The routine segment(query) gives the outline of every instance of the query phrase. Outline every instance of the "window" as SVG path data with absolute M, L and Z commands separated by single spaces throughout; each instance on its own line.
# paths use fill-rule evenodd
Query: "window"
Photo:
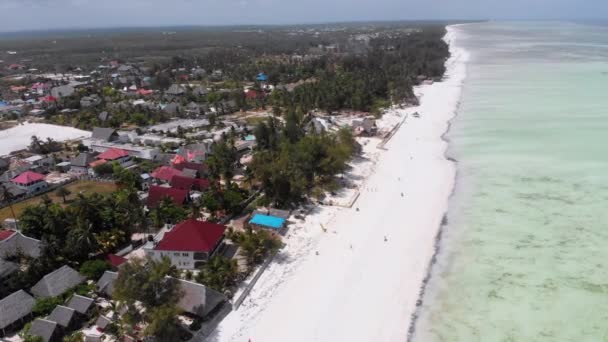
M 180 253 L 178 252 L 174 252 L 174 256 L 180 256 Z
M 182 256 L 187 257 L 189 256 L 189 253 L 182 253 Z

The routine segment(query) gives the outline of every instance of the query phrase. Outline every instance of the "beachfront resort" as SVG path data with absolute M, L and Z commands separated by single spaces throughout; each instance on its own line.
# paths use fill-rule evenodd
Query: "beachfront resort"
M 255 48 L 247 51 L 249 61 L 237 59 L 218 69 L 214 54 L 165 59 L 162 65 L 127 57 L 95 56 L 95 63 L 85 59 L 67 66 L 61 73 L 51 72 L 49 62 L 26 48 L 8 56 L 0 83 L 0 156 L 0 318 L 0 334 L 9 341 L 163 341 L 246 340 L 258 335 L 263 340 L 289 339 L 288 325 L 271 333 L 263 326 L 282 314 L 290 301 L 318 301 L 324 295 L 319 287 L 319 272 L 325 273 L 336 287 L 354 269 L 348 260 L 370 253 L 369 263 L 382 256 L 378 248 L 393 252 L 388 243 L 412 243 L 387 227 L 394 224 L 394 212 L 385 214 L 385 224 L 376 222 L 387 201 L 425 210 L 440 199 L 423 200 L 416 194 L 417 164 L 442 153 L 441 134 L 448 117 L 436 103 L 419 98 L 437 98 L 458 79 L 443 80 L 448 53 L 444 27 L 401 26 L 333 29 L 288 29 L 273 34 L 290 39 L 261 55 Z M 416 222 L 428 228 L 424 242 L 434 235 L 438 216 Z M 317 316 L 314 306 L 294 315 L 293 322 Z M 332 40 L 303 48 L 290 46 L 290 40 L 314 42 Z M 326 309 L 341 311 L 347 308 L 328 299 Z M 446 171 L 444 159 L 427 166 Z M 423 263 L 417 263 L 414 278 L 423 277 Z M 366 50 L 385 56 L 379 65 Z M 400 76 L 378 72 L 390 67 L 401 72 Z M 310 289 L 308 295 L 296 295 L 304 284 Z M 414 56 L 407 62 L 397 56 L 406 52 Z M 353 286 L 361 291 L 370 285 L 363 281 Z M 364 263 L 355 268 L 362 272 L 372 266 Z M 242 48 L 224 47 L 229 54 Z M 388 181 L 395 193 L 386 194 Z M 361 82 L 361 77 L 375 82 Z

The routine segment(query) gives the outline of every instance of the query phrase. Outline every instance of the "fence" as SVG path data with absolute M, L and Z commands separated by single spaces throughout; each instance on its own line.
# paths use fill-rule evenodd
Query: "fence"
M 249 294 L 263 273 L 267 268 L 273 260 L 275 255 L 274 254 L 267 259 L 257 271 L 257 272 L 238 298 L 235 300 L 233 305 L 235 309 L 238 309 L 243 302 Z
M 13 205 L 27 200 L 36 197 L 41 196 L 48 193 L 53 191 L 60 187 L 71 183 L 76 181 L 77 179 L 72 178 L 63 182 L 51 184 L 45 189 L 41 191 L 35 193 L 31 193 L 27 194 L 23 197 L 18 198 L 18 199 L 11 202 L 10 204 Z M 3 202 L 1 203 L 0 204 L 0 209 L 4 208 L 9 206 L 9 203 Z
M 114 183 L 113 179 L 104 178 L 87 176 L 84 175 L 71 178 L 63 182 L 50 184 L 47 188 L 42 191 L 27 194 L 23 197 L 18 198 L 10 203 L 12 205 L 22 202 L 35 197 L 41 196 L 56 190 L 58 188 L 74 182 L 83 180 L 88 181 L 102 182 L 109 183 Z M 1 202 L 0 205 L 0 209 L 2 209 L 9 206 L 9 203 Z
M 389 142 L 399 129 L 406 121 L 408 117 L 408 114 L 406 114 L 403 120 L 392 129 L 391 130 L 387 136 L 379 143 L 377 148 L 386 150 L 385 145 Z

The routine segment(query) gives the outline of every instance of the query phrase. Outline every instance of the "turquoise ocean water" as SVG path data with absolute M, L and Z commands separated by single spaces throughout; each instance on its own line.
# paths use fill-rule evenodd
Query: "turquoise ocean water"
M 430 342 L 557 341 L 595 342 L 608 341 L 608 27 L 567 23 L 482 23 L 457 27 L 457 45 L 466 48 L 471 55 L 460 109 L 449 134 L 450 146 L 449 155 L 458 160 L 457 184 L 440 247 L 415 328 L 414 341 Z

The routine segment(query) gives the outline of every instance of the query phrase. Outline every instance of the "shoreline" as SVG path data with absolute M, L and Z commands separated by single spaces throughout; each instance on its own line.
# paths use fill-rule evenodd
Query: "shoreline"
M 421 285 L 416 307 L 411 317 L 407 337 L 407 342 L 414 342 L 416 338 L 416 326 L 420 317 L 421 310 L 424 304 L 425 295 L 429 284 L 432 279 L 438 257 L 441 251 L 442 238 L 446 228 L 449 223 L 448 217 L 449 213 L 449 206 L 443 214 L 442 221 L 438 229 L 433 246 L 434 252 L 428 264 L 426 275 Z M 462 103 L 462 88 L 466 79 L 466 66 L 465 68 L 465 74 L 462 80 L 461 95 L 454 111 L 454 115 L 447 121 L 447 127 L 441 138 L 446 144 L 446 149 L 443 155 L 447 161 L 453 164 L 454 169 L 453 180 L 453 185 L 447 201 L 450 202 L 454 196 L 456 191 L 456 185 L 458 177 L 458 160 L 448 154 L 448 147 L 450 143 L 448 136 L 452 128 L 454 120 L 456 120 Z M 454 32 L 452 28 L 463 26 L 469 24 L 455 24 L 446 26 L 447 33 Z M 463 64 L 468 62 L 468 55 L 463 48 L 458 49 L 466 54 Z M 454 43 L 450 43 L 451 50 Z M 450 38 L 455 39 L 455 36 Z
M 378 148 L 379 142 L 367 139 L 364 145 L 364 157 L 357 161 L 350 177 L 360 190 L 360 196 L 353 208 L 315 206 L 302 222 L 291 225 L 284 248 L 261 278 L 239 310 L 232 311 L 219 325 L 209 341 L 315 341 L 340 340 L 357 341 L 410 339 L 410 331 L 415 323 L 417 312 L 437 249 L 449 199 L 454 190 L 455 164 L 446 156 L 448 143 L 445 137 L 458 108 L 463 81 L 466 74 L 464 67 L 465 52 L 456 49 L 450 41 L 454 35 L 449 28 L 444 38 L 450 45 L 451 56 L 446 63 L 446 73 L 442 82 L 417 87 L 415 91 L 420 99 L 420 106 L 391 110 L 382 121 L 390 123 L 418 111 L 422 118 L 409 118 L 386 145 L 387 151 Z M 325 234 L 319 226 L 327 228 Z

